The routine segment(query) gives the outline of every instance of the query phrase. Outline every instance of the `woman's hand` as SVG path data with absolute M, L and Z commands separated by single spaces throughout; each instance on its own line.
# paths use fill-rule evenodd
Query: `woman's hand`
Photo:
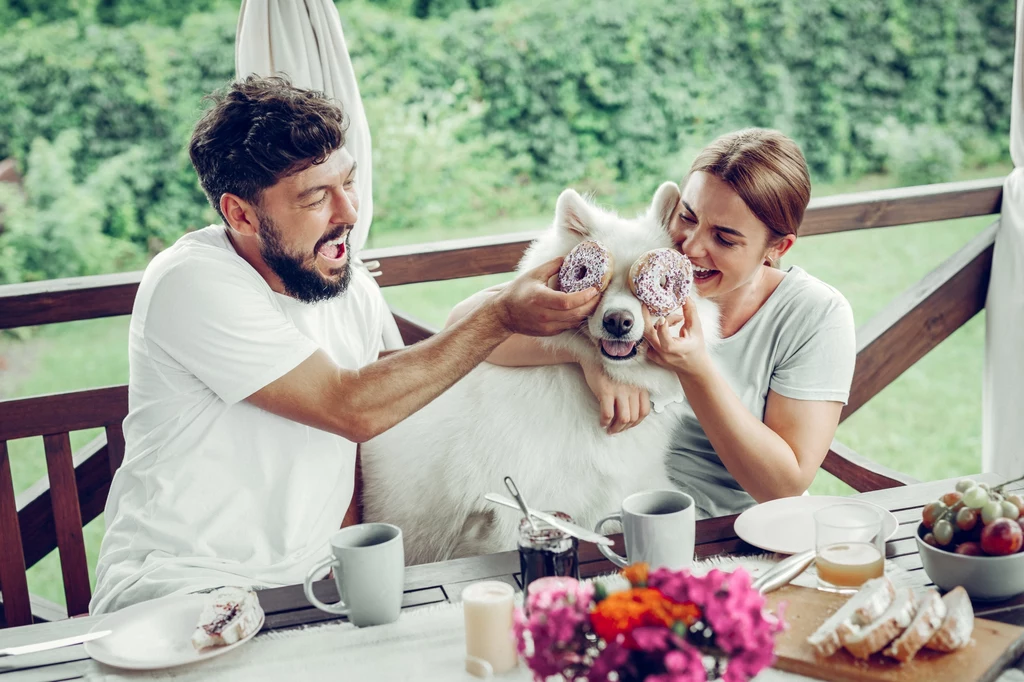
M 645 338 L 648 343 L 647 355 L 650 360 L 683 376 L 700 374 L 710 364 L 700 320 L 693 299 L 688 297 L 685 301 L 680 313 L 672 314 L 655 322 L 646 306 L 643 307 L 645 327 Z M 670 329 L 681 321 L 682 325 L 676 335 Z
M 600 364 L 587 361 L 580 361 L 588 385 L 600 403 L 601 426 L 607 429 L 609 434 L 619 433 L 637 425 L 650 413 L 651 403 L 648 391 L 639 387 L 617 383 L 607 376 Z

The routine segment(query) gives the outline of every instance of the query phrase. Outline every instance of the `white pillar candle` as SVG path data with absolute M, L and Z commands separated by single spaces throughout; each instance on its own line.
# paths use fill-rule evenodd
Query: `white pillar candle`
M 462 592 L 466 635 L 467 670 L 474 672 L 479 669 L 479 659 L 490 664 L 493 674 L 497 675 L 508 671 L 516 666 L 518 657 L 512 631 L 514 600 L 514 589 L 509 584 L 496 581 L 473 583 Z

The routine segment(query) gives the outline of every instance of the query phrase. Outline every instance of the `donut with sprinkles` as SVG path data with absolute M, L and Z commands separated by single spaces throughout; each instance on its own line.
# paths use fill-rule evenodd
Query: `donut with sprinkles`
M 613 271 L 613 261 L 612 256 L 608 249 L 601 243 L 593 240 L 587 240 L 576 245 L 565 257 L 559 272 L 559 285 L 562 292 L 573 293 L 593 287 L 597 287 L 602 292 L 608 287 Z
M 690 292 L 693 281 L 693 270 L 691 262 L 686 256 L 671 248 L 660 248 L 648 252 L 642 256 L 631 266 L 629 276 L 629 286 L 638 299 L 647 306 L 653 316 L 662 317 L 667 315 L 680 307 Z

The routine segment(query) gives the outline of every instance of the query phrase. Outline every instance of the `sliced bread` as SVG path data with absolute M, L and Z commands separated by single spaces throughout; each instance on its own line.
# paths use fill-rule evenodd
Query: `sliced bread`
M 839 630 L 855 623 L 861 624 L 870 622 L 883 613 L 890 606 L 896 589 L 889 579 L 885 576 L 867 581 L 856 593 L 821 625 L 807 640 L 818 655 L 826 657 L 836 652 L 842 645 Z
M 888 609 L 872 622 L 866 625 L 841 631 L 842 645 L 856 658 L 866 659 L 883 648 L 906 629 L 915 616 L 915 601 L 913 591 L 909 588 L 899 588 L 896 593 Z
M 884 650 L 885 654 L 902 662 L 906 662 L 912 660 L 919 650 L 928 642 L 943 623 L 947 610 L 945 603 L 935 589 L 928 589 L 920 594 L 916 602 L 916 613 L 914 618 L 904 631 Z
M 974 612 L 969 596 L 962 586 L 957 586 L 941 598 L 946 606 L 946 614 L 942 623 L 926 645 L 927 648 L 943 652 L 950 652 L 962 648 L 970 643 L 974 624 Z

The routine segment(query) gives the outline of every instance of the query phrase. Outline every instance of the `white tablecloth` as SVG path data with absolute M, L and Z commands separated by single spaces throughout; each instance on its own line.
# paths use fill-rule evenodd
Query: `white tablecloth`
M 214 680 L 254 682 L 324 680 L 343 682 L 361 681 L 470 682 L 477 679 L 464 671 L 465 640 L 462 604 L 441 604 L 405 611 L 397 622 L 383 626 L 360 629 L 346 623 L 336 623 L 299 630 L 265 632 L 239 649 L 199 664 L 150 673 L 131 673 L 100 666 L 100 672 L 88 674 L 85 679 L 96 682 L 125 682 L 131 680 L 169 680 L 196 682 Z M 756 577 L 775 562 L 775 556 L 715 559 L 695 565 L 695 571 L 706 571 L 715 566 L 727 571 L 741 564 Z M 756 677 L 756 682 L 801 682 L 809 678 L 768 668 Z M 493 679 L 505 682 L 531 682 L 529 671 L 521 664 L 518 669 Z M 887 570 L 896 583 L 910 584 L 914 578 L 892 565 Z M 793 583 L 812 587 L 816 580 L 813 567 Z M 1009 670 L 998 682 L 1024 682 L 1024 673 Z

